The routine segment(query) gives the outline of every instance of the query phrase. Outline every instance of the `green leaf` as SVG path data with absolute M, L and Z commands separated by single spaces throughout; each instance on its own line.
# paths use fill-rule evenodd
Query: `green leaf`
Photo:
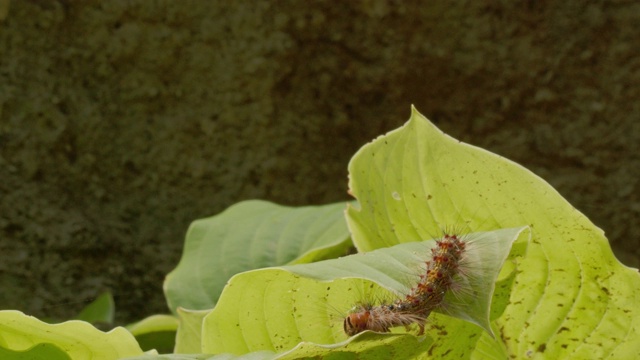
M 176 334 L 178 326 L 178 319 L 172 315 L 153 315 L 142 320 L 134 324 L 127 326 L 127 329 L 134 335 L 140 346 L 145 351 L 154 349 L 161 353 L 173 352 L 175 345 Z
M 77 315 L 75 319 L 85 321 L 93 324 L 100 323 L 104 323 L 109 324 L 113 323 L 115 309 L 115 305 L 112 294 L 109 291 L 102 294 L 91 303 L 82 309 L 82 311 Z
M 431 343 L 429 339 L 421 339 L 411 336 L 392 334 L 381 336 L 378 334 L 370 332 L 365 332 L 340 344 L 330 345 L 320 345 L 312 343 L 304 342 L 300 344 L 295 348 L 278 356 L 276 360 L 317 359 L 333 359 L 337 360 L 348 359 L 370 360 L 389 359 L 416 359 L 420 354 L 424 346 Z
M 294 263 L 306 263 L 329 257 L 335 257 L 345 252 L 350 245 L 348 229 L 344 220 L 344 203 L 294 208 L 281 206 L 263 201 L 252 200 L 239 203 L 229 208 L 219 215 L 193 222 L 188 230 L 183 254 L 178 266 L 167 277 L 164 284 L 164 291 L 171 311 L 175 313 L 178 306 L 188 309 L 201 310 L 213 308 L 227 280 L 235 274 L 252 269 Z
M 9 310 L 0 312 L 0 347 L 14 351 L 24 351 L 41 344 L 50 344 L 60 349 L 72 359 L 85 359 L 90 358 L 95 360 L 106 359 L 116 359 L 128 356 L 142 355 L 142 351 L 133 337 L 126 329 L 118 327 L 107 333 L 98 330 L 88 323 L 80 321 L 70 321 L 59 324 L 47 324 L 33 317 L 28 316 L 18 311 Z M 56 351 L 51 348 L 43 345 L 43 350 L 38 351 Z
M 204 317 L 210 313 L 210 310 L 190 310 L 179 308 L 177 310 L 178 313 L 179 323 L 178 331 L 176 337 L 176 342 L 175 353 L 186 354 L 196 354 L 202 352 L 201 336 Z
M 321 344 L 334 344 L 345 340 L 347 336 L 342 333 L 343 314 L 364 296 L 375 299 L 384 298 L 395 298 L 399 295 L 408 293 L 416 281 L 436 241 L 432 240 L 404 244 L 364 254 L 308 264 L 252 271 L 236 275 L 229 282 L 216 308 L 205 317 L 203 329 L 203 352 L 242 354 L 258 350 L 281 352 L 291 349 L 301 342 Z M 525 228 L 499 230 L 489 233 L 468 235 L 475 244 L 481 244 L 468 251 L 475 264 L 481 264 L 481 272 L 455 300 L 456 304 L 467 305 L 448 309 L 449 313 L 466 319 L 491 331 L 489 323 L 490 302 L 497 277 L 513 243 Z M 449 326 L 443 323 L 437 330 L 426 329 L 432 341 L 423 341 L 421 346 L 426 346 L 436 341 Z M 351 349 L 373 349 L 379 344 L 365 344 Z M 527 236 L 523 236 L 521 243 L 526 244 Z M 449 323 L 453 320 L 447 316 L 444 321 Z M 409 278 L 410 274 L 415 274 L 415 278 Z M 474 325 L 468 324 L 475 331 Z
M 426 237 L 448 226 L 462 224 L 471 231 L 495 228 L 505 228 L 530 224 L 533 236 L 525 257 L 517 262 L 518 273 L 513 279 L 506 301 L 499 297 L 493 301 L 505 308 L 493 324 L 499 336 L 495 341 L 483 333 L 475 348 L 470 348 L 462 356 L 481 359 L 520 359 L 538 357 L 554 359 L 575 358 L 586 359 L 597 358 L 630 359 L 640 354 L 640 304 L 636 294 L 640 294 L 640 276 L 636 270 L 625 267 L 616 260 L 602 231 L 560 196 L 549 184 L 519 165 L 489 152 L 460 142 L 442 133 L 414 109 L 410 120 L 405 126 L 377 139 L 364 147 L 353 157 L 349 167 L 351 192 L 357 198 L 360 208 L 349 206 L 347 218 L 354 242 L 359 250 L 366 251 Z M 439 348 L 447 349 L 455 345 L 455 336 L 450 332 L 451 342 L 438 343 Z
M 228 354 L 212 355 L 201 354 L 193 355 L 176 354 L 160 355 L 152 355 L 152 354 L 129 358 L 123 359 L 124 360 L 273 360 L 277 358 L 277 355 L 271 352 L 256 352 L 254 353 L 248 354 L 241 356 L 236 356 Z
M 46 343 L 42 343 L 23 351 L 14 351 L 0 347 L 0 359 L 9 360 L 68 360 L 72 359 L 61 349 L 53 344 Z

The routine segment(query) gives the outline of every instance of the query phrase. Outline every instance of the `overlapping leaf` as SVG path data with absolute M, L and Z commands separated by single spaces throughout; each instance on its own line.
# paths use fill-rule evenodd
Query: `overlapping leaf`
M 166 353 L 173 352 L 175 345 L 176 334 L 178 326 L 178 319 L 173 316 L 156 314 L 148 317 L 140 321 L 126 327 L 135 337 L 142 349 L 146 351 L 153 349 L 161 353 Z
M 640 354 L 640 300 L 640 277 L 636 270 L 625 267 L 616 260 L 603 233 L 565 200 L 547 183 L 519 165 L 481 149 L 462 143 L 443 134 L 414 109 L 411 119 L 404 127 L 377 139 L 360 150 L 350 164 L 350 188 L 361 206 L 349 208 L 347 217 L 355 245 L 363 251 L 413 240 L 436 232 L 443 227 L 462 224 L 473 232 L 483 228 L 505 228 L 529 224 L 533 230 L 533 237 L 526 256 L 517 265 L 519 269 L 503 313 L 494 323 L 500 337 L 494 341 L 485 337 L 464 357 L 525 359 L 538 355 L 548 358 L 633 358 Z
M 100 331 L 88 323 L 81 321 L 70 321 L 59 324 L 48 324 L 18 311 L 0 311 L 0 353 L 7 355 L 10 351 L 15 358 L 50 359 L 66 359 L 65 355 L 70 359 L 80 359 L 109 360 L 132 356 L 141 355 L 142 351 L 131 334 L 123 328 L 117 328 L 107 333 Z M 16 354 L 23 351 L 24 355 Z
M 281 206 L 263 201 L 253 200 L 239 203 L 232 206 L 221 214 L 193 222 L 188 230 L 183 254 L 178 266 L 167 276 L 164 286 L 165 293 L 169 306 L 174 313 L 178 306 L 193 310 L 203 310 L 213 308 L 227 280 L 237 273 L 253 269 L 295 263 L 304 263 L 341 254 L 350 246 L 348 230 L 343 216 L 344 203 L 294 208 Z
M 414 110 L 410 121 L 403 127 L 377 139 L 364 147 L 354 156 L 350 165 L 350 188 L 360 205 L 348 208 L 347 218 L 354 242 L 362 252 L 432 237 L 449 227 L 470 232 L 517 227 L 528 225 L 532 228 L 532 239 L 525 253 L 525 242 L 517 242 L 494 293 L 490 319 L 495 338 L 469 322 L 437 314 L 430 318 L 430 327 L 441 331 L 409 346 L 413 354 L 399 354 L 415 336 L 398 334 L 386 335 L 364 333 L 343 342 L 339 313 L 347 309 L 341 307 L 368 296 L 381 297 L 378 284 L 402 292 L 395 284 L 410 283 L 394 276 L 393 269 L 360 273 L 352 268 L 326 267 L 318 279 L 335 281 L 323 283 L 282 270 L 272 269 L 243 274 L 231 281 L 217 308 L 205 318 L 201 348 L 206 352 L 230 351 L 237 354 L 265 350 L 280 352 L 282 357 L 317 356 L 356 356 L 360 358 L 388 358 L 390 352 L 404 358 L 441 358 L 447 356 L 476 359 L 577 358 L 634 358 L 640 351 L 640 305 L 636 295 L 640 292 L 640 275 L 616 261 L 602 232 L 569 204 L 548 184 L 522 167 L 505 159 L 446 136 Z
M 363 359 L 386 358 L 440 358 L 446 356 L 483 359 L 570 358 L 635 358 L 640 351 L 640 275 L 616 261 L 602 232 L 570 205 L 550 185 L 518 165 L 483 150 L 456 141 L 442 133 L 414 110 L 409 123 L 363 147 L 350 163 L 350 188 L 360 205 L 348 207 L 347 220 L 356 246 L 369 254 L 324 262 L 247 272 L 232 279 L 216 309 L 209 313 L 181 312 L 181 325 L 189 325 L 194 342 L 184 333 L 179 337 L 185 350 L 218 353 L 226 351 L 260 359 L 349 355 Z M 164 285 L 172 310 L 180 305 L 193 309 L 210 309 L 217 301 L 221 288 L 230 276 L 245 270 L 283 264 L 303 263 L 336 255 L 346 248 L 348 235 L 341 214 L 342 204 L 293 209 L 256 201 L 237 204 L 219 216 L 194 222 L 189 231 L 182 261 Z M 532 229 L 532 240 L 525 252 L 527 241 L 518 240 L 497 284 L 494 279 L 507 253 L 492 265 L 496 270 L 469 293 L 479 298 L 461 301 L 468 308 L 449 309 L 449 313 L 469 321 L 436 314 L 430 318 L 430 327 L 424 339 L 405 334 L 375 334 L 366 332 L 348 340 L 342 333 L 339 313 L 359 299 L 393 297 L 408 291 L 415 270 L 406 265 L 424 262 L 425 244 L 414 241 L 431 237 L 449 226 L 469 232 L 513 228 L 510 238 L 513 242 L 525 224 Z M 48 325 L 16 311 L 0 311 L 0 353 L 10 358 L 108 359 L 143 355 L 130 334 L 120 327 L 106 334 L 83 322 L 73 321 L 56 325 Z M 205 355 L 175 355 L 163 358 L 210 359 Z M 493 260 L 479 259 L 482 265 Z
M 204 318 L 211 310 L 191 310 L 178 308 L 178 313 L 179 325 L 176 340 L 175 353 L 182 354 L 196 354 L 201 353 L 202 347 L 202 325 Z
M 338 310 L 346 311 L 364 296 L 375 299 L 380 297 L 390 299 L 409 292 L 411 286 L 415 283 L 436 241 L 432 240 L 404 244 L 363 254 L 309 264 L 251 271 L 237 275 L 231 279 L 215 309 L 205 318 L 202 336 L 203 352 L 242 354 L 257 350 L 281 352 L 291 349 L 301 342 L 321 344 L 334 344 L 347 339 L 342 330 L 342 319 Z M 468 320 L 491 332 L 489 321 L 490 302 L 497 277 L 514 241 L 518 238 L 524 228 L 514 228 L 469 235 L 476 242 L 470 248 L 467 255 L 474 257 L 476 264 L 483 266 L 474 269 L 482 271 L 465 290 L 457 295 L 455 302 L 466 306 L 450 309 L 449 313 Z M 375 342 L 368 343 L 362 338 L 357 338 L 354 343 L 347 343 L 350 350 L 338 349 L 346 352 L 363 351 L 375 353 L 374 348 L 387 348 Z M 444 323 L 438 330 L 428 329 L 427 334 L 431 340 L 422 342 L 419 348 L 427 352 L 431 343 L 440 341 L 441 333 L 450 327 Z M 528 233 L 522 237 L 521 244 L 526 244 L 528 238 Z M 335 347 L 324 348 L 326 352 L 337 351 Z M 471 328 L 477 328 L 473 324 L 466 324 Z M 411 351 L 419 351 L 415 346 Z M 397 338 L 399 342 L 408 341 Z

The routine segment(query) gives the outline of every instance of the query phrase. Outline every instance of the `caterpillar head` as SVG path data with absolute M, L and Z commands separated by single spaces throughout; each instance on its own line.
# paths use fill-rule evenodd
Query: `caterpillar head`
M 365 309 L 360 309 L 360 311 L 352 312 L 345 317 L 343 324 L 343 328 L 345 333 L 349 336 L 353 336 L 361 332 L 369 329 L 369 325 L 370 311 Z

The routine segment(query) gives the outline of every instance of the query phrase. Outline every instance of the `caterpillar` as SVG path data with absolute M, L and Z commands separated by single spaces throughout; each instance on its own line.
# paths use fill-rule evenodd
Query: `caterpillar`
M 407 328 L 414 323 L 419 327 L 419 335 L 423 334 L 426 321 L 432 311 L 442 307 L 446 293 L 454 288 L 455 277 L 465 274 L 460 264 L 464 262 L 466 243 L 460 236 L 452 234 L 445 234 L 442 238 L 436 241 L 436 246 L 431 249 L 431 257 L 425 262 L 426 266 L 424 273 L 420 274 L 418 283 L 412 287 L 408 294 L 392 303 L 376 305 L 361 303 L 354 306 L 343 320 L 343 330 L 350 337 L 366 330 L 378 332 L 389 332 L 391 327 L 403 326 Z

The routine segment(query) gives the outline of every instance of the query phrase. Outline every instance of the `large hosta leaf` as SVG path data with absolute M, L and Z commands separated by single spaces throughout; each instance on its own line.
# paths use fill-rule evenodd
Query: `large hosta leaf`
M 282 206 L 263 201 L 253 200 L 239 203 L 229 208 L 221 214 L 193 222 L 188 230 L 183 254 L 178 266 L 167 276 L 164 286 L 165 294 L 170 308 L 175 313 L 178 306 L 188 309 L 201 310 L 213 308 L 227 280 L 237 273 L 253 269 L 295 263 L 305 263 L 336 256 L 345 252 L 350 245 L 349 236 L 343 214 L 345 203 L 294 208 Z
M 396 278 L 394 270 L 411 261 L 409 256 L 392 261 L 399 266 L 366 267 L 336 266 L 339 262 L 323 262 L 298 268 L 325 267 L 320 271 L 310 271 L 316 279 L 308 278 L 309 272 L 286 269 L 269 269 L 244 273 L 231 280 L 215 310 L 205 317 L 202 329 L 202 352 L 230 351 L 237 354 L 264 350 L 278 352 L 282 358 L 318 357 L 407 358 L 527 359 L 532 358 L 568 359 L 591 359 L 596 358 L 633 359 L 640 353 L 639 308 L 640 274 L 616 261 L 602 232 L 569 204 L 548 184 L 522 167 L 505 159 L 446 136 L 414 110 L 411 118 L 405 126 L 377 139 L 364 147 L 354 156 L 350 165 L 350 189 L 360 205 L 348 208 L 347 218 L 354 242 L 361 251 L 379 250 L 383 253 L 425 243 L 411 243 L 440 233 L 443 228 L 473 232 L 530 225 L 532 238 L 525 252 L 526 240 L 517 241 L 496 285 L 491 307 L 491 328 L 497 337 L 470 322 L 432 313 L 427 334 L 423 339 L 405 334 L 377 334 L 366 332 L 346 340 L 341 328 L 341 319 L 349 304 L 364 298 L 387 298 L 394 292 L 403 292 L 411 281 Z M 351 257 L 339 261 L 352 262 Z
M 4 353 L 9 358 L 8 352 L 25 352 L 25 356 L 13 354 L 13 358 L 52 359 L 63 359 L 65 354 L 71 359 L 92 359 L 96 360 L 103 359 L 117 359 L 129 356 L 141 355 L 142 351 L 132 335 L 123 328 L 117 328 L 107 333 L 100 331 L 88 323 L 81 321 L 70 321 L 59 324 L 48 324 L 18 311 L 0 311 L 0 354 Z
M 484 333 L 477 346 L 463 356 L 481 359 L 522 359 L 536 357 L 555 359 L 594 359 L 598 358 L 631 359 L 640 355 L 640 300 L 640 276 L 636 270 L 625 267 L 616 260 L 602 231 L 566 201 L 547 183 L 519 165 L 481 149 L 460 142 L 443 134 L 414 109 L 411 119 L 405 126 L 377 139 L 364 147 L 355 155 L 349 167 L 351 190 L 361 207 L 349 207 L 347 216 L 354 243 L 361 250 L 366 251 L 426 237 L 447 226 L 460 225 L 473 231 L 490 228 L 504 228 L 530 224 L 533 236 L 527 254 L 517 265 L 518 269 L 504 311 L 494 323 L 499 335 L 494 341 Z
M 259 270 L 239 274 L 231 279 L 215 309 L 205 318 L 202 339 L 204 353 L 225 353 L 242 354 L 259 350 L 281 352 L 291 349 L 301 342 L 321 344 L 333 344 L 343 341 L 347 338 L 342 331 L 342 315 L 363 297 L 376 299 L 383 298 L 393 298 L 408 293 L 411 286 L 416 283 L 435 242 L 434 240 L 404 244 L 363 254 L 309 264 Z M 469 246 L 466 255 L 470 257 L 477 266 L 468 268 L 480 271 L 463 291 L 459 292 L 451 304 L 467 306 L 447 309 L 449 313 L 468 320 L 491 332 L 489 321 L 490 304 L 496 280 L 513 242 L 518 238 L 524 228 L 515 228 L 468 235 Z M 316 352 L 332 353 L 337 351 L 353 353 L 363 351 L 372 354 L 376 353 L 375 349 L 388 349 L 395 342 L 417 341 L 412 335 L 407 335 L 415 340 L 398 338 L 383 346 L 380 342 L 384 335 L 377 335 L 375 342 L 366 341 L 372 337 L 359 337 L 341 347 L 337 346 L 314 348 Z M 426 329 L 429 340 L 421 341 L 418 347 L 412 345 L 411 352 L 428 351 L 434 342 L 442 342 L 443 335 L 449 327 L 448 322 L 462 322 L 449 317 L 442 317 L 443 322 Z M 527 245 L 528 233 L 522 237 L 520 244 Z M 294 352 L 289 356 L 303 356 Z M 475 330 L 476 326 L 467 324 Z

